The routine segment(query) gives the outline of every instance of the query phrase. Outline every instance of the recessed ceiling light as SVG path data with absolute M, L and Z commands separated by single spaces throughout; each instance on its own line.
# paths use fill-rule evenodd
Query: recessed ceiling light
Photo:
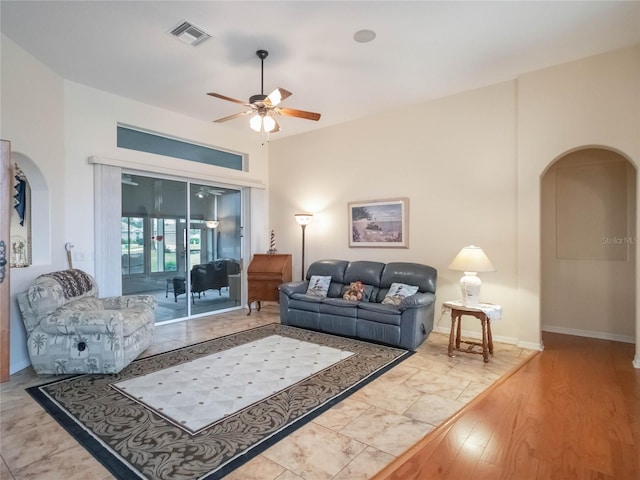
M 358 31 L 354 33 L 353 37 L 356 42 L 361 43 L 368 43 L 374 40 L 376 36 L 376 34 L 373 30 L 364 29 Z

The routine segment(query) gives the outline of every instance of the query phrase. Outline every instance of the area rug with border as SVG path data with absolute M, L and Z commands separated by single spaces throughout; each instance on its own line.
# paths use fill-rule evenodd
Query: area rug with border
M 71 435 L 89 451 L 118 479 L 184 480 L 221 478 L 412 354 L 407 350 L 276 324 L 270 324 L 136 360 L 116 375 L 82 374 L 26 389 Z

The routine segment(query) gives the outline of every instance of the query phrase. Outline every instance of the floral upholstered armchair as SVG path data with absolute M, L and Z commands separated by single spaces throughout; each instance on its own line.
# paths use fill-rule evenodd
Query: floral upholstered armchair
M 101 373 L 117 373 L 132 361 L 152 343 L 154 330 L 154 312 L 157 305 L 156 299 L 149 295 L 135 295 L 98 298 L 98 288 L 93 278 L 82 270 L 72 269 L 39 276 L 26 292 L 18 295 L 18 302 L 27 333 L 28 350 L 33 367 L 37 374 Z

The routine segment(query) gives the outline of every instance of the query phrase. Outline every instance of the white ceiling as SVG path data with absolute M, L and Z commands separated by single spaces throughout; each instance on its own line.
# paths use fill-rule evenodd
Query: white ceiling
M 260 62 L 254 52 L 261 48 L 271 52 L 265 63 L 265 94 L 280 86 L 294 93 L 281 106 L 323 113 L 319 122 L 293 118 L 278 117 L 283 130 L 272 139 L 340 123 L 379 112 L 515 78 L 522 73 L 635 44 L 640 43 L 640 1 L 501 2 L 401 1 L 314 1 L 256 2 L 232 1 L 4 1 L 0 2 L 1 32 L 66 79 L 208 121 L 244 110 L 242 106 L 207 96 L 206 92 L 215 92 L 245 101 L 252 95 L 260 93 Z M 187 46 L 166 32 L 185 19 L 207 30 L 214 37 L 197 47 Z M 378 35 L 372 43 L 355 43 L 352 34 L 361 29 L 372 29 Z M 247 117 L 224 123 L 227 128 L 248 129 Z

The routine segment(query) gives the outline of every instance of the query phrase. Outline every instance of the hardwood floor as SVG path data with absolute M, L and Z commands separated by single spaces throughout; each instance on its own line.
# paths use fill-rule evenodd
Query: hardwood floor
M 424 439 L 378 474 L 374 480 L 463 479 L 538 479 L 595 479 L 640 480 L 640 371 L 631 366 L 635 347 L 630 344 L 548 333 L 542 335 L 545 349 L 510 377 L 474 400 L 462 413 Z

